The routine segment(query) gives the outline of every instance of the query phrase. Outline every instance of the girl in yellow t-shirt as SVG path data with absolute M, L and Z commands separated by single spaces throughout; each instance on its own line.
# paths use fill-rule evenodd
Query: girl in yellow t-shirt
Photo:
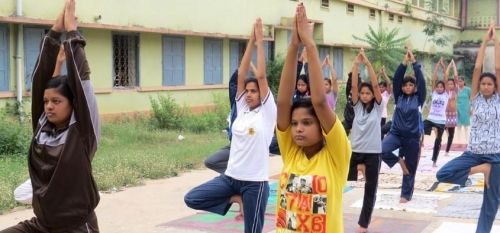
M 351 152 L 350 145 L 342 125 L 327 103 L 324 93 L 323 77 L 317 48 L 312 37 L 312 29 L 308 21 L 303 3 L 298 4 L 293 25 L 291 42 L 289 46 L 281 78 L 277 101 L 278 112 L 277 123 L 277 136 L 284 164 L 281 174 L 277 195 L 277 232 L 323 232 L 334 233 L 343 232 L 342 198 L 344 186 L 346 182 Z M 306 47 L 309 64 L 309 72 L 311 95 L 310 99 L 302 99 L 292 104 L 291 99 L 295 85 L 297 57 L 297 52 L 300 42 Z

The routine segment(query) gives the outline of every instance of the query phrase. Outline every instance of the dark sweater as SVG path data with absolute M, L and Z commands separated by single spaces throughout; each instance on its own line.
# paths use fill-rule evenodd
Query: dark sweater
M 33 73 L 32 104 L 33 137 L 29 153 L 29 171 L 33 187 L 33 206 L 34 212 L 39 221 L 51 232 L 65 232 L 84 224 L 99 202 L 99 194 L 92 173 L 91 162 L 97 149 L 100 133 L 100 127 L 96 101 L 89 77 L 90 72 L 84 51 L 85 39 L 76 31 L 68 32 L 64 43 L 68 76 L 68 83 L 74 98 L 72 103 L 73 111 L 67 128 L 60 130 L 56 130 L 53 124 L 48 121 L 44 111 L 44 102 L 43 98 L 44 90 L 53 73 L 60 44 L 60 33 L 50 31 L 42 40 L 41 51 Z
M 407 66 L 400 64 L 395 73 L 393 81 L 393 91 L 395 98 L 395 102 L 396 108 L 394 112 L 392 125 L 390 132 L 391 133 L 401 137 L 411 138 L 420 137 L 421 131 L 420 127 L 422 122 L 421 113 L 421 109 L 425 101 L 426 93 L 426 86 L 420 64 L 414 62 L 413 67 L 416 78 L 416 93 L 409 95 L 404 94 L 402 91 L 403 80 Z

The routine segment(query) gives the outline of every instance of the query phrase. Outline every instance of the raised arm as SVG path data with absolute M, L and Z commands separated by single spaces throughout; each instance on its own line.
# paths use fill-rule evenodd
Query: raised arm
M 369 60 L 366 56 L 362 47 L 361 50 L 360 54 L 363 62 L 367 68 L 369 72 L 371 83 L 372 87 L 374 91 L 374 96 L 377 103 L 380 104 L 382 100 L 382 97 L 378 83 L 377 75 L 374 70 Z
M 416 81 L 416 87 L 419 103 L 420 106 L 423 106 L 424 103 L 426 98 L 426 83 L 421 69 L 421 65 L 417 62 L 411 50 L 408 51 L 409 55 L 409 59 L 410 61 L 413 65 L 413 69 L 415 73 Z
M 397 103 L 398 98 L 402 93 L 402 85 L 404 77 L 406 70 L 406 65 L 408 61 L 408 52 L 404 55 L 403 61 L 398 67 L 395 72 L 393 79 L 393 90 L 395 103 Z
M 263 32 L 263 28 L 262 21 L 259 17 L 256 21 L 254 30 L 256 39 L 255 43 L 257 48 L 257 68 L 255 72 L 255 75 L 257 79 L 259 86 L 261 100 L 263 103 L 267 99 L 269 92 L 269 88 L 268 83 L 266 77 L 266 67 L 264 51 Z
M 438 79 L 438 75 L 439 69 L 441 66 L 442 58 L 440 58 L 440 60 L 436 63 L 432 74 L 431 85 L 432 85 L 431 89 L 434 91 L 436 87 L 436 84 Z M 446 74 L 445 72 L 445 76 L 446 78 Z
M 253 50 L 255 41 L 255 24 L 252 28 L 252 32 L 251 32 L 249 40 L 248 40 L 246 48 L 239 67 L 238 69 L 237 94 L 236 96 L 238 97 L 244 92 L 245 88 L 245 84 L 244 84 L 247 77 L 247 73 L 249 69 L 250 64 L 252 57 Z
M 325 58 L 325 60 L 324 64 L 329 68 L 330 74 L 330 79 L 332 84 L 331 87 L 331 91 L 336 94 L 338 93 L 338 89 L 339 89 L 337 80 L 336 71 L 333 66 L 333 64 L 330 60 L 329 56 L 328 54 Z
M 97 146 L 100 136 L 100 124 L 96 100 L 93 88 L 90 82 L 90 71 L 84 50 L 86 43 L 85 39 L 80 34 L 77 30 L 75 15 L 75 0 L 67 0 L 65 15 L 65 26 L 67 31 L 66 38 L 64 45 L 68 75 L 68 83 L 74 97 L 73 104 L 73 109 L 79 130 L 82 137 L 83 142 L 95 146 Z
M 56 65 L 52 77 L 56 77 L 62 74 L 61 73 L 61 72 L 63 64 L 65 60 L 65 56 L 64 47 L 65 46 L 61 45 L 59 51 L 58 56 L 57 54 Z
M 382 76 L 386 83 L 387 87 L 386 89 L 389 94 L 392 94 L 393 90 L 392 87 L 392 83 L 388 76 L 387 75 L 385 71 L 385 68 L 383 67 L 382 66 L 381 71 Z
M 494 33 L 494 28 L 493 24 L 491 24 L 486 34 L 480 47 L 477 55 L 475 64 L 472 76 L 471 93 L 471 99 L 475 98 L 478 92 L 479 88 L 479 78 L 482 71 L 482 66 L 484 58 L 485 50 L 488 42 L 493 39 Z
M 295 18 L 292 29 L 291 41 L 289 45 L 287 50 L 287 54 L 285 59 L 283 68 L 280 79 L 278 91 L 277 102 L 277 126 L 278 130 L 283 131 L 287 130 L 290 124 L 291 114 L 292 101 L 293 93 L 295 89 L 296 80 L 297 76 L 300 71 L 297 67 L 298 62 L 297 57 L 298 49 L 300 41 L 298 36 L 296 24 L 296 20 Z
M 49 32 L 44 37 L 41 42 L 41 48 L 32 76 L 32 86 L 31 90 L 32 94 L 32 107 L 31 111 L 32 117 L 32 132 L 36 135 L 36 128 L 38 124 L 38 121 L 44 111 L 44 102 L 43 97 L 45 88 L 52 76 L 55 69 L 58 52 L 60 48 L 60 40 L 61 34 L 64 29 L 64 8 Z
M 494 26 L 492 30 L 493 31 L 493 35 L 495 46 L 495 73 L 496 71 L 495 75 L 498 77 L 496 79 L 497 93 L 500 94 L 500 54 L 500 45 L 498 40 L 496 37 L 496 32 Z
M 363 61 L 359 53 L 355 58 L 353 63 L 352 72 L 351 70 L 352 75 L 351 82 L 351 93 L 352 105 L 356 105 L 359 99 L 359 89 L 358 76 L 359 64 Z
M 309 69 L 309 75 L 311 95 L 311 99 L 314 109 L 322 127 L 323 131 L 327 133 L 331 131 L 336 120 L 336 116 L 327 103 L 324 93 L 324 88 L 323 77 L 319 55 L 316 45 L 312 37 L 312 30 L 307 18 L 305 7 L 301 3 L 297 9 L 297 30 L 300 38 L 307 50 L 307 54 Z

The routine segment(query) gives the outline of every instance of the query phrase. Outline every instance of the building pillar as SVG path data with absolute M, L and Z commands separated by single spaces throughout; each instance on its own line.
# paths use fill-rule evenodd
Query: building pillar
M 500 0 L 497 0 L 496 20 L 496 25 L 497 27 L 500 26 Z
M 460 5 L 461 13 L 461 27 L 463 28 L 467 27 L 467 0 L 461 0 L 461 7 Z

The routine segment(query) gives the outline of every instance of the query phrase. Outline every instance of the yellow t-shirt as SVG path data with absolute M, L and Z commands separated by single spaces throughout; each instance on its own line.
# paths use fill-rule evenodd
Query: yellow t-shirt
M 284 131 L 277 130 L 277 138 L 284 164 L 280 177 L 277 196 L 276 232 L 340 233 L 344 232 L 342 200 L 344 187 L 346 183 L 351 153 L 351 147 L 341 122 L 337 119 L 331 131 L 324 135 L 326 144 L 318 153 L 309 160 L 299 146 L 293 142 L 291 127 Z

